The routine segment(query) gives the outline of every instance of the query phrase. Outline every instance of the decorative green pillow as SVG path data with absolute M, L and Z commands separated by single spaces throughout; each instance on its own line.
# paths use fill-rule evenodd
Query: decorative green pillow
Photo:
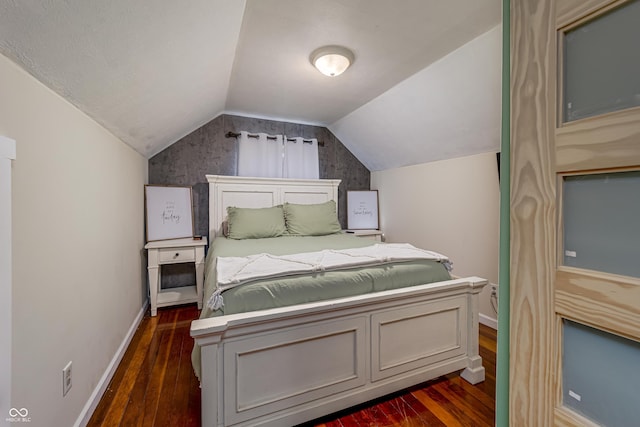
M 284 208 L 284 214 L 288 233 L 292 235 L 315 236 L 337 233 L 341 231 L 341 227 L 337 217 L 336 206 L 336 202 L 332 200 L 327 202 L 319 204 L 297 204 L 285 203 Z
M 281 205 L 268 208 L 249 208 L 227 207 L 228 220 L 228 237 L 232 239 L 243 239 L 262 238 L 277 237 L 286 233 L 286 229 L 283 209 Z

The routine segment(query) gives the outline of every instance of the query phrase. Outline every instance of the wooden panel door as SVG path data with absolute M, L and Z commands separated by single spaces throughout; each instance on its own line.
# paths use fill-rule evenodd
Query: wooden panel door
M 562 179 L 565 174 L 590 174 L 598 171 L 637 170 L 640 164 L 640 107 L 631 108 L 569 122 L 562 120 L 562 38 L 566 32 L 627 2 L 606 0 L 511 0 L 511 203 L 510 354 L 509 420 L 512 426 L 593 425 L 595 424 L 564 406 L 562 402 L 562 321 L 567 319 L 640 341 L 640 279 L 562 266 L 562 238 Z

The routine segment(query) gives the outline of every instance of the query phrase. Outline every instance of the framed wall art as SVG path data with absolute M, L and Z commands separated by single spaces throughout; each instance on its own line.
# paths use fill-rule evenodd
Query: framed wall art
M 347 191 L 347 226 L 348 230 L 379 229 L 378 203 L 378 190 L 372 190 L 370 191 Z
M 146 229 L 147 241 L 152 241 L 193 237 L 192 187 L 145 185 L 145 194 Z

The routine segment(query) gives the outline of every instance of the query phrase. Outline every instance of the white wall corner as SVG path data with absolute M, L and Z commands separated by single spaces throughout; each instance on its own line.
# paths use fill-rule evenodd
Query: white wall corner
M 0 135 L 0 370 L 3 374 L 0 381 L 0 421 L 5 419 L 11 409 L 12 349 L 12 320 L 11 316 L 12 310 L 12 216 L 11 191 L 12 187 L 11 178 L 11 160 L 16 159 L 16 141 Z

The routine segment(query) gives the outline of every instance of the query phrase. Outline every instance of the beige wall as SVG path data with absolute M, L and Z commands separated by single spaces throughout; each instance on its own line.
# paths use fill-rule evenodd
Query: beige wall
M 371 188 L 379 190 L 381 227 L 388 242 L 405 242 L 446 254 L 454 261 L 454 274 L 461 276 L 477 276 L 485 278 L 494 284 L 498 283 L 499 211 L 499 184 L 495 152 L 375 172 L 371 176 Z M 481 295 L 480 312 L 489 319 L 498 318 L 490 305 L 490 288 L 486 286 Z
M 144 219 L 143 186 L 147 176 L 147 161 L 91 119 L 23 71 L 5 57 L 0 55 L 0 134 L 16 140 L 17 158 L 13 163 L 13 217 L 12 386 L 11 407 L 28 408 L 32 426 L 69 426 L 74 424 L 144 304 L 146 293 L 143 271 Z M 66 397 L 62 397 L 62 369 L 69 361 L 73 361 L 73 386 Z

